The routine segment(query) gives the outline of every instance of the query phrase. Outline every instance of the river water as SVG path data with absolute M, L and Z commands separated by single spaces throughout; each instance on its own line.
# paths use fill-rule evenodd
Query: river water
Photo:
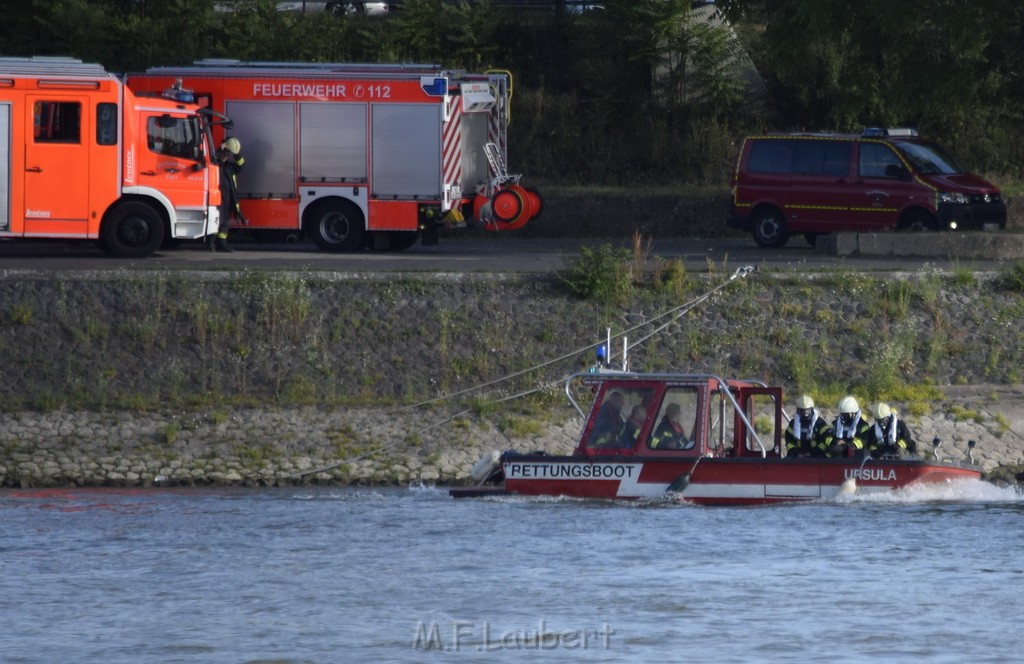
M 671 502 L 619 503 L 554 499 L 453 500 L 440 488 L 369 489 L 7 490 L 0 492 L 0 662 L 463 662 L 528 661 L 647 662 L 1017 662 L 1024 651 L 1024 499 L 1015 491 L 975 482 L 885 498 L 854 496 L 841 502 L 742 508 L 706 508 Z

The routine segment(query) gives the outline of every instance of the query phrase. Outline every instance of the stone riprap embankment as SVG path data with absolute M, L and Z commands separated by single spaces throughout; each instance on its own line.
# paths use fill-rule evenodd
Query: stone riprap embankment
M 262 409 L 238 408 L 214 418 L 192 415 L 187 422 L 175 414 L 117 415 L 89 412 L 36 414 L 0 417 L 3 444 L 8 448 L 0 465 L 0 484 L 20 486 L 106 485 L 110 486 L 169 485 L 227 485 L 270 486 L 312 483 L 396 484 L 462 481 L 484 451 L 521 445 L 554 453 L 571 451 L 578 422 L 548 423 L 533 436 L 512 441 L 493 425 L 474 418 L 462 419 L 428 434 L 419 433 L 426 425 L 422 411 L 414 417 L 397 417 L 380 409 L 348 408 L 327 411 L 320 409 Z
M 107 486 L 218 485 L 275 486 L 313 483 L 369 484 L 459 483 L 468 481 L 469 469 L 490 450 L 542 451 L 563 455 L 574 448 L 582 420 L 567 410 L 553 409 L 543 422 L 535 420 L 529 432 L 515 432 L 516 424 L 470 414 L 445 423 L 446 413 L 434 409 L 401 415 L 381 409 L 355 408 L 233 409 L 214 417 L 165 413 L 141 414 L 80 412 L 26 413 L 0 416 L 0 486 Z M 933 436 L 941 438 L 940 458 L 966 461 L 969 440 L 979 441 L 974 458 L 991 477 L 1007 481 L 1024 478 L 1024 441 L 1017 432 L 1024 431 L 1024 394 L 991 387 L 952 390 L 932 414 L 915 418 L 913 429 L 922 453 L 931 453 Z M 970 405 L 970 416 L 963 416 L 963 404 Z
M 169 274 L 132 272 L 121 274 L 20 274 L 0 279 L 0 361 L 5 371 L 0 393 L 0 484 L 8 486 L 191 484 L 274 484 L 312 482 L 446 482 L 463 480 L 482 453 L 495 449 L 570 451 L 580 423 L 555 389 L 521 400 L 494 404 L 494 397 L 511 394 L 586 366 L 591 354 L 582 350 L 609 325 L 618 330 L 641 325 L 725 281 L 725 274 L 692 275 L 659 288 L 643 287 L 619 304 L 575 299 L 553 278 L 492 275 L 348 276 L 324 274 L 238 273 Z M 795 390 L 810 390 L 826 408 L 848 390 L 866 404 L 881 394 L 897 405 L 926 449 L 934 435 L 943 439 L 942 455 L 960 459 L 970 439 L 979 441 L 976 457 L 986 470 L 1013 477 L 1024 460 L 1024 420 L 1020 387 L 1024 380 L 1024 346 L 1018 324 L 1024 317 L 1024 296 L 997 274 L 931 272 L 899 276 L 833 272 L 815 275 L 752 274 L 681 317 L 632 352 L 632 369 L 751 376 Z M 499 384 L 500 391 L 469 392 L 458 399 L 421 408 L 398 408 L 508 376 L 566 354 L 563 360 Z

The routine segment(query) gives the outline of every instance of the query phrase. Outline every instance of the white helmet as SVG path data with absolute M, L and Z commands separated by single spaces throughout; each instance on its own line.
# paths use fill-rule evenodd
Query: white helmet
M 233 154 L 237 156 L 240 152 L 241 148 L 240 142 L 237 138 L 233 137 L 229 137 L 222 143 L 221 147 L 227 150 Z
M 837 408 L 840 414 L 853 414 L 860 410 L 857 400 L 852 396 L 845 396 L 839 403 Z
M 796 401 L 796 408 L 801 410 L 806 409 L 813 409 L 815 404 L 813 400 L 810 396 L 805 394 L 800 396 Z
M 884 419 L 889 417 L 892 413 L 891 408 L 885 402 L 880 402 L 873 407 L 871 413 L 875 419 Z

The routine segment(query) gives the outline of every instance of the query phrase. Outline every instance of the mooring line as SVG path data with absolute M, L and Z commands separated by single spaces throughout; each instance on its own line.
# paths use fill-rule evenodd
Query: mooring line
M 727 280 L 700 296 L 610 337 L 617 339 L 669 316 L 676 315 L 640 339 L 632 346 L 637 347 L 665 329 L 674 322 L 700 304 L 704 302 L 739 278 L 745 277 L 755 270 L 750 265 L 736 269 Z M 388 415 L 444 401 L 492 386 L 522 375 L 527 374 L 595 349 L 605 342 L 599 342 L 576 350 L 530 368 L 516 372 L 497 379 L 421 402 L 389 411 Z M 457 418 L 472 412 L 473 408 L 467 408 L 418 430 L 406 434 L 404 438 L 400 438 L 363 453 L 329 465 L 286 475 L 283 479 L 294 479 L 313 474 L 324 472 L 368 457 L 407 441 L 409 437 L 422 434 Z M 516 394 L 492 400 L 494 404 L 501 403 L 529 395 L 558 384 L 564 377 L 559 380 L 552 380 Z M 608 348 L 608 360 L 616 355 Z
M 612 339 L 617 339 L 641 328 L 648 326 L 665 317 L 677 313 L 677 315 L 635 343 L 633 347 L 639 346 L 683 315 L 705 301 L 740 277 L 744 277 L 754 270 L 751 266 L 739 268 L 724 282 L 706 293 L 683 304 L 668 310 L 648 320 L 633 326 L 611 336 Z M 490 381 L 399 408 L 390 412 L 401 412 L 444 401 L 492 386 L 566 360 L 595 349 L 605 343 L 602 341 L 577 349 L 558 357 L 531 367 Z M 618 355 L 609 348 L 609 360 Z

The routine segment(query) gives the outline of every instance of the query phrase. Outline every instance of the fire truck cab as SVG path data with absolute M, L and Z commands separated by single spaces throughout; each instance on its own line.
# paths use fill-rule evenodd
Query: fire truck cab
M 212 139 L 207 120 L 181 89 L 172 91 L 169 97 L 138 98 L 120 80 L 97 65 L 61 57 L 0 58 L 0 191 L 0 238 L 91 239 L 117 257 L 142 257 L 151 254 L 167 239 L 198 239 L 217 231 L 220 197 L 218 168 L 210 163 Z
M 271 63 L 206 60 L 187 67 L 161 67 L 128 77 L 128 84 L 136 91 L 157 92 L 177 80 L 196 91 L 198 101 L 233 120 L 231 135 L 241 141 L 245 165 L 236 179 L 240 205 L 249 232 L 310 237 L 324 251 L 357 251 L 366 246 L 386 250 L 405 250 L 421 238 L 425 244 L 437 243 L 438 229 L 480 223 L 490 230 L 518 229 L 540 212 L 540 195 L 519 185 L 519 175 L 510 175 L 505 168 L 510 78 L 507 73 L 472 74 L 442 69 L 439 65 Z

